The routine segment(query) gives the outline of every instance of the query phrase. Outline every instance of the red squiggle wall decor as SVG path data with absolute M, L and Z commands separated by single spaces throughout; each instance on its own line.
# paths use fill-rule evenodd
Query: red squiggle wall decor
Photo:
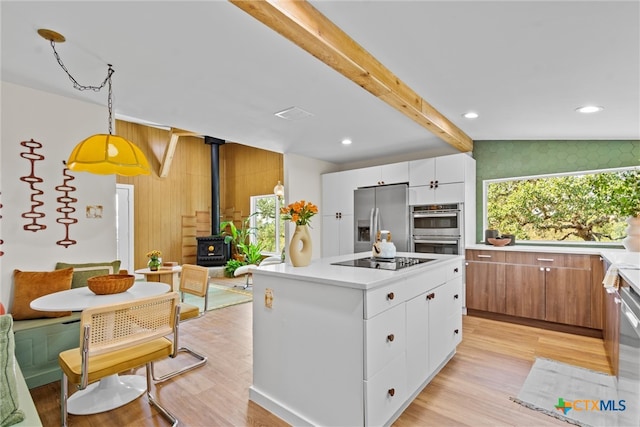
M 0 256 L 3 256 L 4 254 L 4 252 L 0 250 Z M 0 245 L 2 245 L 4 243 L 2 239 L 0 239 Z M 0 202 L 0 210 L 3 206 Z M 2 215 L 0 215 L 0 220 L 2 217 Z
M 31 222 L 23 226 L 24 230 L 35 232 L 46 229 L 46 224 L 38 224 L 38 220 L 44 217 L 46 213 L 36 211 L 36 209 L 45 203 L 37 199 L 37 197 L 43 195 L 43 191 L 35 187 L 35 184 L 44 182 L 43 179 L 34 175 L 35 162 L 44 159 L 44 156 L 35 152 L 36 149 L 42 148 L 42 144 L 32 139 L 29 141 L 23 141 L 19 144 L 30 149 L 28 152 L 21 152 L 20 157 L 29 160 L 31 164 L 31 170 L 30 175 L 20 177 L 21 181 L 26 182 L 30 184 L 32 205 L 30 211 L 21 214 L 22 217 L 31 220 Z
M 77 241 L 69 238 L 69 226 L 78 222 L 78 219 L 69 216 L 77 210 L 71 205 L 76 203 L 77 199 L 70 196 L 70 192 L 75 192 L 76 188 L 68 183 L 76 178 L 68 174 L 69 170 L 66 166 L 63 170 L 63 184 L 55 187 L 56 190 L 62 193 L 62 195 L 56 199 L 58 203 L 62 204 L 62 207 L 57 208 L 56 211 L 63 214 L 63 216 L 56 219 L 56 222 L 65 226 L 65 238 L 56 242 L 56 243 L 66 248 L 71 245 L 77 244 Z

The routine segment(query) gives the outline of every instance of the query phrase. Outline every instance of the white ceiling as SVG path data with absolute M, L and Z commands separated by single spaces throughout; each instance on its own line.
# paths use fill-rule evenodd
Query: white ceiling
M 48 42 L 36 34 L 37 28 L 48 28 L 62 33 L 68 41 L 56 46 L 64 63 L 80 84 L 96 85 L 106 77 L 107 63 L 113 63 L 114 111 L 119 118 L 133 118 L 283 153 L 292 153 L 336 163 L 353 163 L 406 157 L 412 153 L 448 154 L 456 152 L 452 147 L 233 5 L 223 1 L 40 1 L 1 1 L 1 80 L 106 105 L 106 92 L 77 92 L 56 62 Z M 550 139 L 640 139 L 640 1 L 326 1 L 314 0 L 314 5 L 427 101 L 475 140 Z M 299 121 L 282 120 L 273 114 L 294 105 L 314 115 Z M 604 112 L 581 116 L 573 110 L 584 104 L 604 105 Z M 472 109 L 481 115 L 475 120 L 462 119 L 461 114 Z M 340 146 L 344 136 L 354 141 L 350 147 Z

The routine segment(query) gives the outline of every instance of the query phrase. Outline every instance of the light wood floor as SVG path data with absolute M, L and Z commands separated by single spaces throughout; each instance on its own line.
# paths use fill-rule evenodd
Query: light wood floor
M 466 316 L 463 323 L 463 341 L 453 359 L 413 402 L 395 423 L 396 427 L 415 426 L 563 426 L 567 424 L 523 407 L 508 399 L 517 395 L 536 357 L 546 357 L 596 370 L 609 372 L 602 340 Z M 252 380 L 252 323 L 251 302 L 208 312 L 204 317 L 181 323 L 181 343 L 203 351 L 210 357 L 208 363 L 203 367 L 155 386 L 156 398 L 178 417 L 182 426 L 287 426 L 284 422 L 252 402 L 248 401 L 248 389 Z M 112 411 L 88 416 L 69 416 L 70 426 L 166 426 L 166 421 L 150 408 L 144 397 Z M 56 382 L 30 390 L 44 426 L 60 426 L 59 409 L 60 383 Z M 158 365 L 159 374 L 166 365 Z

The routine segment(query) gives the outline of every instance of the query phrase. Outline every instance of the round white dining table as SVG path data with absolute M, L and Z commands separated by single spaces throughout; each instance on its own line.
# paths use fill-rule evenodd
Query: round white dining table
M 87 308 L 102 305 L 118 303 L 140 298 L 154 296 L 171 291 L 169 284 L 158 282 L 136 281 L 133 286 L 126 291 L 121 293 L 104 295 L 98 295 L 94 293 L 86 286 L 57 292 L 40 297 L 34 300 L 30 303 L 30 307 L 35 310 L 42 311 L 81 311 Z
M 78 415 L 94 414 L 114 409 L 130 402 L 143 394 L 146 390 L 146 377 L 138 375 L 111 375 L 91 384 L 85 389 L 76 391 L 68 398 L 68 413 Z M 171 290 L 168 284 L 157 282 L 136 281 L 133 286 L 126 291 L 121 293 L 105 295 L 96 295 L 87 287 L 74 288 L 40 297 L 32 301 L 30 305 L 32 309 L 42 311 L 82 311 L 86 308 L 123 302 L 141 298 L 163 294 Z

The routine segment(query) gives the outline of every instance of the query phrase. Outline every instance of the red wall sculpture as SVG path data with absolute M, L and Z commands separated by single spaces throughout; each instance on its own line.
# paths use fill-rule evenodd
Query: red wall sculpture
M 45 217 L 45 213 L 37 211 L 36 209 L 45 204 L 37 198 L 45 193 L 41 190 L 35 187 L 36 184 L 44 182 L 43 179 L 35 175 L 35 162 L 45 159 L 43 155 L 35 153 L 36 149 L 42 148 L 42 144 L 32 139 L 29 141 L 23 141 L 19 144 L 29 149 L 29 152 L 21 152 L 20 157 L 29 160 L 31 165 L 31 170 L 29 175 L 20 177 L 20 180 L 24 182 L 29 183 L 31 191 L 31 211 L 20 214 L 23 218 L 31 220 L 31 222 L 23 226 L 24 230 L 35 232 L 46 229 L 46 225 L 44 224 L 38 223 L 38 220 Z

